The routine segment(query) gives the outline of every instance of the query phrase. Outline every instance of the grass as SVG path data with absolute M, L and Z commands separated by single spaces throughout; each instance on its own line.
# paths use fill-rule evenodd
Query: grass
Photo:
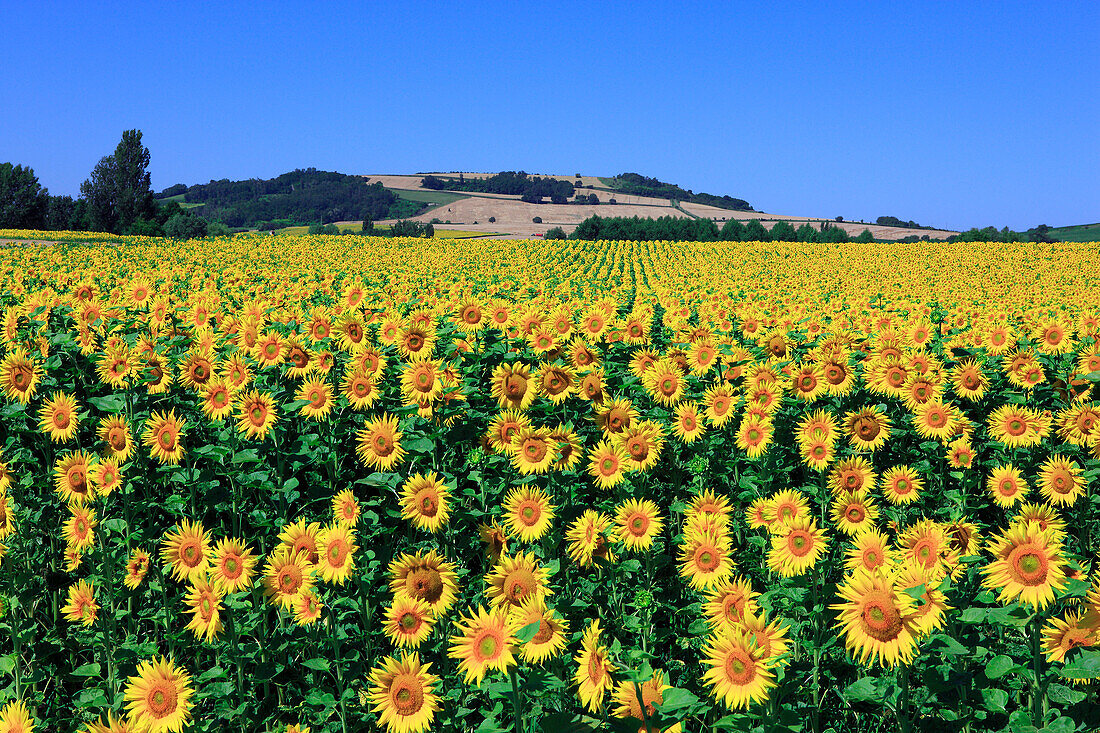
M 448 204 L 461 199 L 468 198 L 467 194 L 447 191 L 420 190 L 390 189 L 401 198 L 412 201 L 437 205 L 441 205 Z
M 451 229 L 442 229 L 435 225 L 435 234 L 437 238 L 460 239 L 499 236 L 499 233 Z M 279 234 L 291 234 L 304 235 L 308 233 L 309 226 L 303 225 L 283 228 L 275 231 Z M 340 231 L 361 231 L 361 223 L 339 225 Z M 389 230 L 392 225 L 375 224 L 375 230 Z
M 1100 241 L 1100 223 L 1077 225 L 1062 227 L 1055 227 L 1050 229 L 1048 236 L 1058 241 L 1079 242 L 1091 242 Z

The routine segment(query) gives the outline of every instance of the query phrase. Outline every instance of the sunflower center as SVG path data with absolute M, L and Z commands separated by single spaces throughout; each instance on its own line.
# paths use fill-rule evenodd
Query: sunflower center
M 638 514 L 632 517 L 629 523 L 629 527 L 632 534 L 636 536 L 644 536 L 648 529 L 649 525 L 649 518 L 644 515 Z
M 278 578 L 278 585 L 281 592 L 287 595 L 295 595 L 301 586 L 303 578 L 301 569 L 296 564 L 290 564 L 285 566 L 279 573 Z
M 157 437 L 160 448 L 164 451 L 173 451 L 176 447 L 176 442 L 175 437 L 169 428 L 166 425 L 160 432 Z
M 846 517 L 849 522 L 854 523 L 858 523 L 863 521 L 865 517 L 865 513 L 863 507 L 859 505 L 850 505 L 846 511 Z
M 63 410 L 60 410 L 54 413 L 54 420 L 55 426 L 59 429 L 64 429 L 68 427 L 70 423 L 70 418 L 68 412 Z
M 390 690 L 391 700 L 399 716 L 405 717 L 414 715 L 420 711 L 424 702 L 424 692 L 421 680 L 413 674 L 404 673 L 396 676 L 392 681 Z
M 376 433 L 373 438 L 372 442 L 375 453 L 381 456 L 387 456 L 392 452 L 393 448 L 389 436 L 383 433 Z
M 901 633 L 903 626 L 902 619 L 893 601 L 885 591 L 873 590 L 865 595 L 861 616 L 865 633 L 879 641 L 885 642 L 896 639 Z
M 441 575 L 435 570 L 422 568 L 414 571 L 409 575 L 408 586 L 411 590 L 413 596 L 429 603 L 435 603 L 443 595 L 444 585 Z
M 486 633 L 478 640 L 477 647 L 477 651 L 478 655 L 482 661 L 488 661 L 496 659 L 500 652 L 502 647 L 501 640 L 491 633 Z
M 866 417 L 858 419 L 856 430 L 859 437 L 863 440 L 869 442 L 873 441 L 880 433 L 881 429 L 877 421 Z
M 704 546 L 697 549 L 694 557 L 696 567 L 705 572 L 711 571 L 718 567 L 719 562 L 719 558 L 714 548 Z
M 438 510 L 438 505 L 434 491 L 434 489 L 421 494 L 419 502 L 420 512 L 423 516 L 434 517 Z
M 242 570 L 241 565 L 235 557 L 227 557 L 223 563 L 223 573 L 225 577 L 232 580 L 238 578 L 241 574 Z
M 526 379 L 519 375 L 515 374 L 510 374 L 504 381 L 504 392 L 510 398 L 515 399 L 522 398 L 526 391 L 527 387 L 527 383 Z
M 411 612 L 407 611 L 399 617 L 399 626 L 407 633 L 415 632 L 420 626 L 422 622 L 421 617 Z
M 802 557 L 808 554 L 812 548 L 813 544 L 813 538 L 809 533 L 803 530 L 794 530 L 788 537 L 787 543 L 789 551 L 794 555 L 798 557 Z
M 510 572 L 505 581 L 505 594 L 508 600 L 512 605 L 519 606 L 523 600 L 536 591 L 537 587 L 537 580 L 533 572 L 526 568 L 520 568 Z
M 541 462 L 545 458 L 547 451 L 547 446 L 544 440 L 531 438 L 524 441 L 523 448 L 523 452 L 529 461 L 535 463 Z
M 1018 418 L 1015 418 L 1009 421 L 1006 432 L 1010 435 L 1016 437 L 1026 433 L 1026 423 Z
M 727 658 L 724 670 L 727 683 L 737 686 L 749 685 L 756 675 L 756 666 L 750 656 L 744 651 L 740 649 L 734 649 Z
M 1028 544 L 1014 549 L 1009 557 L 1009 561 L 1015 571 L 1015 581 L 1027 586 L 1037 586 L 1046 582 L 1048 567 L 1048 561 L 1038 548 Z
M 334 538 L 330 543 L 328 548 L 327 555 L 330 566 L 338 568 L 343 566 L 348 555 L 349 547 L 341 538 Z
M 177 706 L 177 690 L 171 685 L 160 681 L 150 688 L 146 698 L 148 712 L 156 719 L 161 719 L 175 713 Z

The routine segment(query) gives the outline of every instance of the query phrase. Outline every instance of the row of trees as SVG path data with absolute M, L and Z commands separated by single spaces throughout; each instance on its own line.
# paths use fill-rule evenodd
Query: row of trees
M 260 227 L 267 222 L 285 222 L 289 225 L 372 219 L 399 218 L 415 215 L 425 204 L 402 199 L 378 182 L 372 184 L 364 177 L 306 168 L 286 173 L 271 179 L 252 179 L 240 181 L 221 180 L 185 187 L 180 184 L 165 189 L 160 195 L 164 197 L 183 195 L 184 202 L 202 205 L 201 216 L 207 220 L 223 222 L 232 227 Z
M 729 196 L 720 196 L 704 193 L 697 194 L 674 184 L 663 182 L 658 179 L 628 172 L 619 175 L 614 178 L 616 189 L 628 194 L 669 199 L 684 202 L 688 202 L 734 210 L 753 211 L 752 207 L 747 201 Z
M 112 154 L 101 158 L 80 188 L 81 196 L 76 199 L 66 195 L 52 196 L 39 182 L 32 168 L 10 163 L 0 164 L 0 228 L 83 231 L 90 231 L 183 238 L 228 233 L 228 228 L 220 224 L 210 226 L 203 220 L 186 211 L 175 201 L 161 205 L 154 199 L 148 171 L 150 152 L 143 144 L 141 130 L 123 131 L 121 140 Z
M 518 195 L 524 201 L 530 203 L 543 203 L 543 199 L 549 199 L 550 203 L 565 204 L 574 193 L 575 189 L 574 183 L 559 179 L 530 176 L 525 172 L 505 171 L 484 179 L 480 178 L 466 179 L 462 173 L 458 178 L 442 178 L 431 175 L 424 176 L 421 181 L 421 186 L 425 189 Z
M 825 221 L 818 227 L 806 223 L 797 228 L 785 220 L 777 222 L 769 229 L 756 218 L 744 223 L 739 220 L 729 220 L 720 230 L 715 222 L 707 219 L 694 219 L 665 216 L 653 219 L 637 217 L 602 217 L 594 215 L 581 222 L 568 238 L 576 240 L 596 241 L 603 240 L 664 241 L 732 241 L 871 242 L 873 238 L 869 230 L 864 230 L 856 239 L 850 240 L 845 230 Z M 564 233 L 555 228 L 548 232 L 546 238 L 564 238 Z

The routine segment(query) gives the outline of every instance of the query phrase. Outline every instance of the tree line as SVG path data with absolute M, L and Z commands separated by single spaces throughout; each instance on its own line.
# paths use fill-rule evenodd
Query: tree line
M 473 178 L 467 179 L 460 173 L 458 178 L 442 178 L 432 175 L 425 175 L 420 182 L 422 187 L 431 190 L 439 190 L 518 195 L 524 201 L 530 203 L 543 203 L 544 198 L 555 204 L 566 204 L 575 192 L 575 185 L 569 181 L 546 177 L 530 176 L 524 171 L 505 171 L 486 178 Z M 589 203 L 587 194 L 583 203 Z
M 705 193 L 698 194 L 674 184 L 663 182 L 655 178 L 644 176 L 640 174 L 628 172 L 619 175 L 614 178 L 616 190 L 633 195 L 662 198 L 684 202 L 694 203 L 732 210 L 753 211 L 752 206 L 746 201 L 726 195 L 721 196 Z
M 872 242 L 873 238 L 869 230 L 865 230 L 854 239 L 850 239 L 845 229 L 823 221 L 818 227 L 806 222 L 797 228 L 787 221 L 778 221 L 769 229 L 757 219 L 746 221 L 729 220 L 720 229 L 714 221 L 707 219 L 695 219 L 664 216 L 656 218 L 626 217 L 603 217 L 593 215 L 580 223 L 568 237 L 569 239 L 591 241 L 610 240 L 653 241 L 733 241 Z M 544 239 L 566 239 L 564 231 L 557 227 L 547 232 Z

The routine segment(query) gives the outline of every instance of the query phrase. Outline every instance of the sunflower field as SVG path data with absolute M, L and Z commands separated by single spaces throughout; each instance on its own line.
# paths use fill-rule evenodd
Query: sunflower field
M 1100 725 L 1100 369 L 1100 247 L 1095 244 L 873 244 L 473 241 L 287 236 L 187 240 L 0 232 L 58 243 L 0 247 L 0 732 L 383 731 L 394 733 L 645 731 L 1095 731 Z

